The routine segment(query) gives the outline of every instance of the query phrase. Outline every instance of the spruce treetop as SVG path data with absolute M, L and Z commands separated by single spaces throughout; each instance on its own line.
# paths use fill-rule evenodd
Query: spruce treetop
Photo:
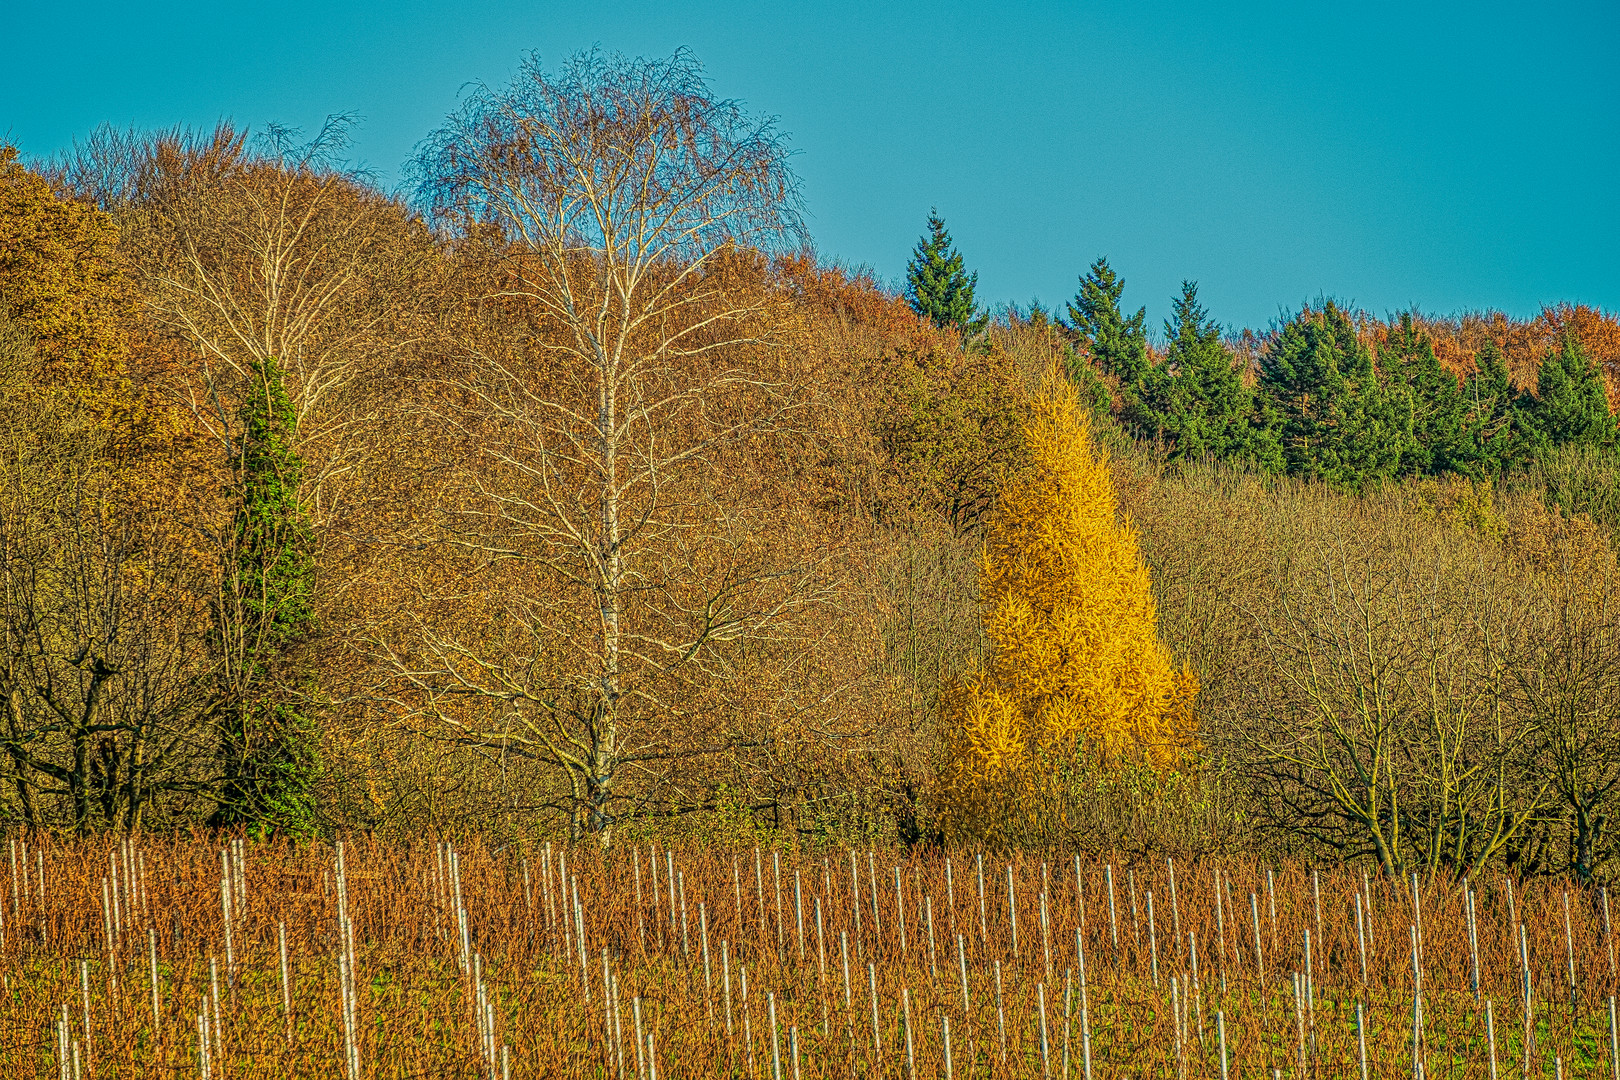
M 1511 380 L 1501 349 L 1493 339 L 1487 337 L 1475 358 L 1475 368 L 1459 391 L 1466 414 L 1464 433 L 1465 460 L 1456 467 L 1476 479 L 1493 475 L 1522 459 L 1525 449 L 1521 397 Z
M 1174 443 L 1174 456 L 1196 458 L 1208 456 L 1223 459 L 1260 456 L 1254 452 L 1251 425 L 1254 398 L 1232 356 L 1221 339 L 1221 329 L 1198 301 L 1196 282 L 1183 281 L 1181 296 L 1175 301 L 1173 317 L 1164 324 L 1167 342 L 1166 367 L 1173 373 L 1168 400 L 1162 409 L 1165 431 Z
M 977 272 L 966 272 L 963 256 L 955 249 L 944 221 L 935 208 L 931 209 L 927 222 L 928 233 L 917 244 L 907 269 L 905 296 L 914 313 L 942 329 L 954 329 L 967 336 L 981 332 L 988 323 L 988 316 L 980 312 L 975 300 Z
M 1329 300 L 1317 307 L 1307 306 L 1290 318 L 1270 339 L 1261 358 L 1259 391 L 1263 406 L 1274 411 L 1281 447 L 1289 472 L 1323 479 L 1351 489 L 1394 475 L 1410 430 L 1380 385 L 1369 351 L 1359 338 L 1349 313 Z
M 1123 314 L 1120 304 L 1125 282 L 1110 267 L 1105 256 L 1099 256 L 1081 279 L 1078 294 L 1068 305 L 1068 316 L 1073 327 L 1087 339 L 1093 358 L 1104 372 L 1118 376 L 1124 384 L 1136 384 L 1146 377 L 1150 365 L 1146 348 L 1145 307 L 1128 317 Z
M 1160 439 L 1166 436 L 1166 412 L 1171 391 L 1169 371 L 1154 365 L 1148 352 L 1145 325 L 1145 307 L 1127 318 L 1119 306 L 1125 282 L 1109 266 L 1106 257 L 1099 257 L 1081 279 L 1079 292 L 1067 309 L 1070 327 L 1084 339 L 1093 362 L 1099 370 L 1114 377 L 1119 403 L 1118 418 L 1125 429 L 1138 438 Z
M 1207 309 L 1199 302 L 1197 292 L 1198 287 L 1195 281 L 1183 280 L 1181 294 L 1174 302 L 1172 318 L 1165 321 L 1165 330 L 1170 356 L 1186 355 L 1220 342 L 1220 328 L 1208 315 Z

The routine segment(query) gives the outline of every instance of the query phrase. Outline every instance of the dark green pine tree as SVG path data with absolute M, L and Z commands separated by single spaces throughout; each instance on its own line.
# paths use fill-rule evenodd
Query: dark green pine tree
M 1196 282 L 1183 281 L 1181 296 L 1176 300 L 1172 319 L 1164 323 L 1168 343 L 1165 366 L 1172 374 L 1168 378 L 1148 381 L 1166 386 L 1168 395 L 1149 404 L 1162 418 L 1163 428 L 1174 457 L 1261 460 L 1268 456 L 1257 443 L 1260 433 L 1252 424 L 1254 406 L 1252 389 L 1245 385 L 1240 368 L 1222 341 L 1220 329 L 1198 302 Z
M 1469 453 L 1465 444 L 1466 409 L 1457 380 L 1440 365 L 1427 336 L 1420 332 L 1410 312 L 1402 314 L 1397 324 L 1379 350 L 1378 361 L 1385 397 L 1400 422 L 1402 436 L 1397 470 L 1400 475 L 1436 474 L 1463 470 Z
M 224 693 L 220 711 L 222 777 L 213 825 L 246 827 L 260 833 L 308 834 L 317 828 L 314 784 L 320 771 L 319 732 L 303 703 L 312 697 L 308 679 L 300 673 L 297 652 L 318 627 L 313 608 L 315 577 L 312 526 L 298 495 L 303 465 L 292 445 L 297 420 L 274 358 L 255 363 L 251 383 L 239 410 L 242 432 L 235 467 L 237 490 L 226 582 L 216 611 L 215 632 L 221 655 Z
M 1148 354 L 1145 327 L 1145 307 L 1127 318 L 1119 307 L 1125 282 L 1111 269 L 1105 257 L 1100 256 L 1081 279 L 1077 296 L 1068 305 L 1069 324 L 1086 342 L 1093 361 L 1100 371 L 1115 377 L 1121 401 L 1120 419 L 1128 431 L 1140 438 L 1158 438 L 1162 433 L 1162 418 L 1154 406 L 1170 392 L 1164 382 L 1169 373 L 1158 370 Z
M 1560 345 L 1543 360 L 1539 370 L 1536 398 L 1523 408 L 1522 417 L 1533 451 L 1539 453 L 1556 446 L 1574 444 L 1607 447 L 1613 444 L 1616 432 L 1614 418 L 1609 412 L 1603 377 L 1598 367 L 1573 335 L 1566 334 Z
M 1403 422 L 1382 393 L 1370 353 L 1360 341 L 1349 316 L 1330 300 L 1317 309 L 1307 306 L 1274 333 L 1262 355 L 1258 397 L 1279 439 L 1288 471 L 1353 489 L 1394 475 L 1399 464 L 1405 431 Z
M 1475 369 L 1460 388 L 1465 417 L 1463 442 L 1464 456 L 1456 465 L 1457 470 L 1475 479 L 1494 477 L 1525 462 L 1525 441 L 1520 418 L 1522 406 L 1519 393 L 1512 383 L 1500 348 L 1494 340 L 1488 338 L 1475 357 Z
M 905 296 L 915 314 L 942 329 L 954 329 L 968 338 L 982 332 L 988 324 L 988 315 L 979 310 L 975 300 L 977 274 L 966 271 L 962 255 L 956 251 L 943 219 L 932 209 L 927 220 L 928 234 L 919 241 L 907 268 Z

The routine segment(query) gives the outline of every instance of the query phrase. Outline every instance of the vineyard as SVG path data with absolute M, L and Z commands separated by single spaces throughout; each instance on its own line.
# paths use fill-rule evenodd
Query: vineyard
M 823 851 L 612 849 L 355 842 L 337 846 L 185 840 L 70 841 L 18 835 L 10 842 L 10 889 L 0 902 L 5 984 L 0 1057 L 6 1076 L 153 1076 L 553 1076 L 648 1080 L 712 1077 L 927 1077 L 1616 1076 L 1616 957 L 1606 890 L 1507 879 L 1394 881 L 1364 872 L 1233 863 L 1096 863 L 1072 858 L 832 849 Z

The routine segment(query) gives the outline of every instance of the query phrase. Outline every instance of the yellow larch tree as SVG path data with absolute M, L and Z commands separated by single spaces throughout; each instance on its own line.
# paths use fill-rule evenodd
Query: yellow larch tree
M 1105 454 L 1092 441 L 1088 419 L 1073 384 L 1054 369 L 1044 380 L 1025 430 L 1028 465 L 1004 490 L 988 525 L 979 574 L 989 658 L 945 691 L 940 709 L 944 756 L 938 802 L 946 836 L 1009 842 L 1054 831 L 1041 816 L 1067 812 L 1066 788 L 1089 764 L 1171 769 L 1183 761 L 1196 740 L 1192 704 L 1198 686 L 1191 673 L 1177 669 L 1158 634 L 1150 579 L 1132 524 L 1120 517 Z

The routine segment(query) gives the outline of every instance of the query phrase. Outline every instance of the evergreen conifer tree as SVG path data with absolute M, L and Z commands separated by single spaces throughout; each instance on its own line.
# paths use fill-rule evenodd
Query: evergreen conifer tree
M 1330 300 L 1317 309 L 1306 306 L 1275 333 L 1262 354 L 1259 392 L 1263 406 L 1271 411 L 1288 471 L 1352 488 L 1396 474 L 1405 437 L 1404 424 L 1382 393 L 1369 351 L 1359 340 L 1349 316 Z
M 953 329 L 968 337 L 981 333 L 988 324 L 988 315 L 980 311 L 975 300 L 977 273 L 966 272 L 963 256 L 955 249 L 943 220 L 935 210 L 931 210 L 927 222 L 928 233 L 917 244 L 907 269 L 905 296 L 913 311 L 940 329 Z
M 1465 411 L 1463 442 L 1465 453 L 1455 468 L 1475 479 L 1491 477 L 1523 462 L 1525 449 L 1520 417 L 1521 409 L 1520 396 L 1513 385 L 1500 348 L 1493 339 L 1487 339 L 1475 358 L 1475 369 L 1463 384 L 1460 394 Z
M 1537 395 L 1523 410 L 1524 425 L 1535 452 L 1562 445 L 1575 444 L 1609 447 L 1615 440 L 1615 422 L 1609 411 L 1602 374 L 1579 341 L 1572 335 L 1566 333 L 1560 345 L 1543 360 L 1538 373 Z
M 1440 365 L 1429 339 L 1418 328 L 1410 312 L 1401 314 L 1399 321 L 1380 348 L 1378 360 L 1386 397 L 1402 429 L 1401 454 L 1396 471 L 1402 475 L 1435 474 L 1461 470 L 1467 456 L 1465 441 L 1466 410 L 1457 380 Z
M 1125 282 L 1111 269 L 1105 256 L 1100 255 L 1080 281 L 1078 293 L 1067 309 L 1071 327 L 1084 338 L 1093 361 L 1101 372 L 1115 377 L 1121 402 L 1120 419 L 1128 431 L 1140 438 L 1156 438 L 1161 434 L 1162 418 L 1154 404 L 1162 402 L 1170 390 L 1165 384 L 1168 373 L 1156 369 L 1147 350 L 1144 307 L 1131 316 L 1124 315 L 1120 306 Z
M 278 363 L 269 357 L 255 364 L 239 413 L 242 430 L 236 465 L 237 499 L 226 588 L 216 608 L 215 635 L 222 655 L 225 692 L 220 712 L 222 779 L 214 825 L 244 825 L 255 831 L 307 834 L 317 827 L 313 786 L 320 769 L 319 732 L 301 703 L 310 696 L 297 671 L 296 651 L 318 627 L 313 608 L 315 568 L 311 522 L 298 494 L 303 465 L 292 445 L 296 419 Z
M 1003 492 L 986 532 L 980 575 L 985 632 L 992 648 L 987 664 L 947 690 L 942 706 L 947 761 L 941 778 L 943 820 L 947 834 L 1005 842 L 1031 836 L 1055 824 L 1050 809 L 1064 805 L 1066 780 L 1080 759 L 1163 768 L 1174 766 L 1194 741 L 1192 702 L 1197 686 L 1190 674 L 1177 670 L 1158 633 L 1151 583 L 1133 527 L 1120 519 L 1107 461 L 1092 442 L 1086 413 L 1074 384 L 1055 368 L 1046 378 L 1025 431 L 1028 466 Z
M 1168 345 L 1165 365 L 1174 375 L 1161 381 L 1170 391 L 1163 401 L 1152 403 L 1162 418 L 1165 433 L 1173 446 L 1173 456 L 1189 458 L 1211 457 L 1224 460 L 1254 457 L 1253 394 L 1221 339 L 1220 330 L 1197 300 L 1197 283 L 1184 280 L 1181 295 L 1175 302 L 1173 318 L 1164 324 Z

